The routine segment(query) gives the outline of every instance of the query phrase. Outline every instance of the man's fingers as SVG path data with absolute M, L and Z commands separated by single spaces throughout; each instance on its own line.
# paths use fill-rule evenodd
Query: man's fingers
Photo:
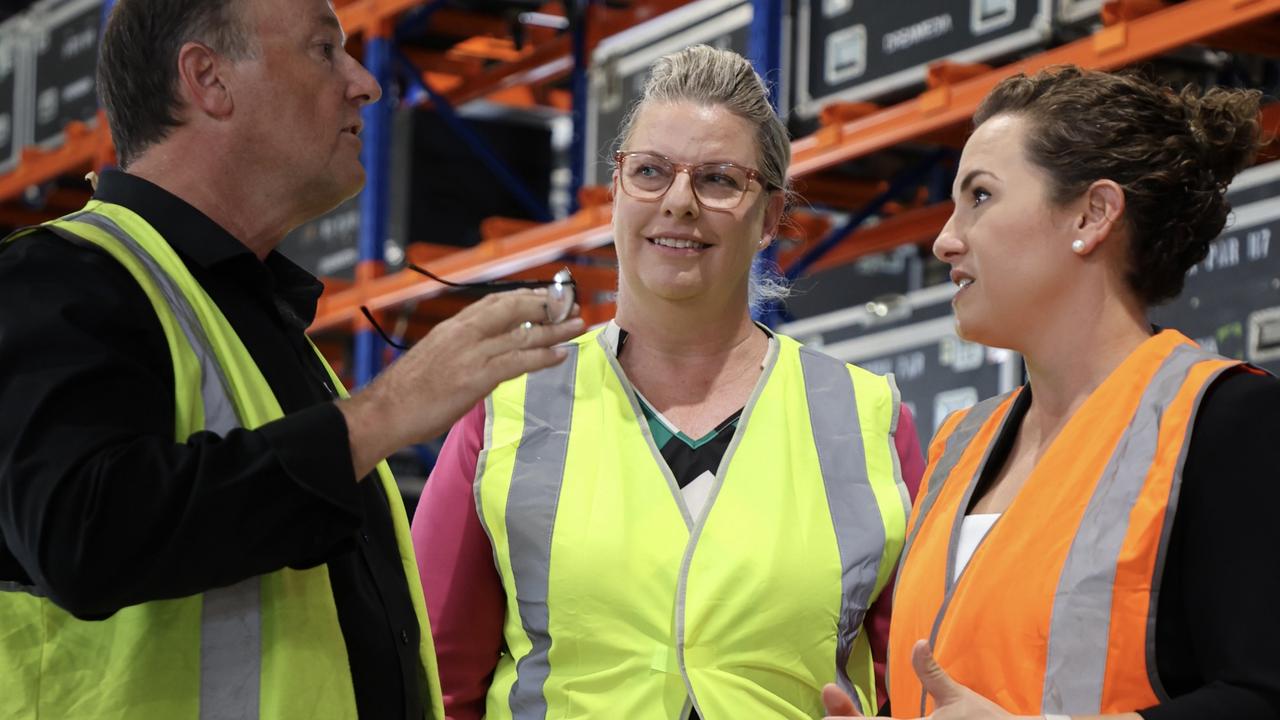
M 926 640 L 918 640 L 912 649 L 911 663 L 923 687 L 934 699 L 936 707 L 942 707 L 960 700 L 964 696 L 965 688 L 950 677 L 936 661 Z
M 822 691 L 822 698 L 828 720 L 843 717 L 864 717 L 858 711 L 851 697 L 836 684 L 827 684 Z
M 474 351 L 476 362 L 487 363 L 503 355 L 517 350 L 534 348 L 549 347 L 569 341 L 581 334 L 585 326 L 581 318 L 573 318 L 555 325 L 540 325 L 533 323 L 523 323 L 491 337 L 485 337 L 472 344 L 468 350 Z
M 581 334 L 585 326 L 582 318 L 572 318 L 561 323 L 553 325 L 523 324 L 515 328 L 511 334 L 515 347 L 522 348 L 546 347 L 566 342 Z
M 494 372 L 499 376 L 498 381 L 503 381 L 559 364 L 568 356 L 565 348 L 553 347 L 551 348 L 535 348 L 515 350 L 495 358 L 492 365 Z
M 472 324 L 482 337 L 487 338 L 501 334 L 526 322 L 541 324 L 547 320 L 546 302 L 547 296 L 545 289 L 530 290 L 522 289 L 489 295 L 472 304 L 459 313 L 456 317 Z

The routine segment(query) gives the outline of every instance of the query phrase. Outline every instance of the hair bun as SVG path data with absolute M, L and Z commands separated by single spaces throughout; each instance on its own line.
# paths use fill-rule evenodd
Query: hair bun
M 1192 87 L 1186 87 L 1179 96 L 1186 110 L 1192 135 L 1200 150 L 1200 164 L 1212 177 L 1212 182 L 1223 190 L 1235 175 L 1250 164 L 1258 144 L 1260 132 L 1259 114 L 1261 95 L 1260 91 L 1219 88 L 1211 88 L 1202 94 Z

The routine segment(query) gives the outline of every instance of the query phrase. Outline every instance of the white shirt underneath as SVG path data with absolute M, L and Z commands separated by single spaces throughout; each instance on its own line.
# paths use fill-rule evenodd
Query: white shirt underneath
M 990 514 L 976 514 L 968 515 L 963 518 L 955 558 L 953 582 L 957 580 L 971 558 L 981 541 L 1000 517 L 1001 513 L 992 513 Z

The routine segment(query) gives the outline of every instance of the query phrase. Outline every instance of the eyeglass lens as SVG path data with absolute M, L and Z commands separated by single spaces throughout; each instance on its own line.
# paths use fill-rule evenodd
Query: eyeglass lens
M 547 323 L 556 324 L 566 321 L 572 312 L 576 299 L 576 286 L 568 269 L 564 268 L 556 273 L 552 281 L 547 287 L 547 303 L 546 307 Z
M 731 164 L 707 163 L 689 168 L 693 191 L 699 202 L 705 206 L 720 209 L 733 209 L 740 203 L 748 187 L 750 176 L 746 170 Z M 662 196 L 672 185 L 679 168 L 663 157 L 647 153 L 633 153 L 624 156 L 621 171 L 622 186 L 629 194 L 641 198 L 656 198 Z

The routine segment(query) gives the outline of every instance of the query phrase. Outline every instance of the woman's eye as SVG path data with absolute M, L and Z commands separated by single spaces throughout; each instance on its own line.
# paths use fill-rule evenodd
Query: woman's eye
M 972 189 L 973 206 L 976 207 L 980 205 L 990 198 L 990 193 L 984 189 L 979 187 L 977 187 Z
M 725 174 L 712 173 L 705 176 L 705 180 L 714 184 L 736 189 L 739 184 L 733 177 Z

